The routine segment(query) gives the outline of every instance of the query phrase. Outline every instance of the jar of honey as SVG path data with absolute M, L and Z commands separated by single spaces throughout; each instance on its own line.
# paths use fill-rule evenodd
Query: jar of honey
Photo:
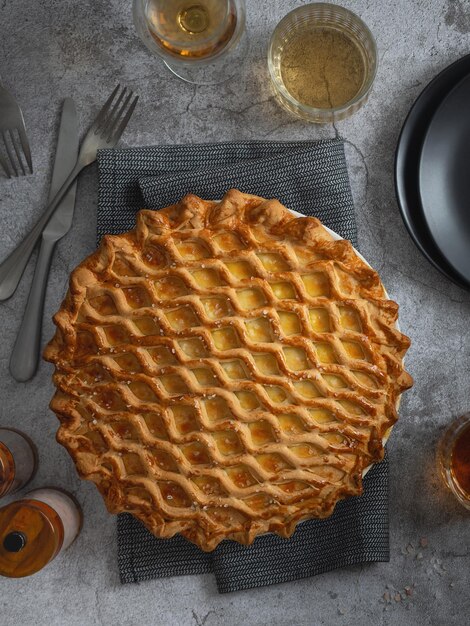
M 79 533 L 82 521 L 81 509 L 73 497 L 66 492 L 53 488 L 42 488 L 27 493 L 23 499 L 15 501 L 0 509 L 0 575 L 15 578 L 29 576 L 39 571 L 70 546 Z
M 23 433 L 14 429 L 0 428 L 0 498 L 8 494 L 12 494 L 25 486 L 32 479 L 36 472 L 37 466 L 37 456 L 35 447 L 31 440 Z
M 460 503 L 469 510 L 470 508 L 470 413 L 467 413 L 452 422 L 445 432 L 439 444 L 439 463 L 441 474 L 445 483 Z

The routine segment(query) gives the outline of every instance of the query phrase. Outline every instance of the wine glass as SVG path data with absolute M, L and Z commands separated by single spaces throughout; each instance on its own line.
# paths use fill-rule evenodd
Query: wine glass
M 245 0 L 133 0 L 134 23 L 139 36 L 150 51 L 161 57 L 168 68 L 178 77 L 188 82 L 199 84 L 216 84 L 226 80 L 239 70 L 248 48 L 245 24 Z

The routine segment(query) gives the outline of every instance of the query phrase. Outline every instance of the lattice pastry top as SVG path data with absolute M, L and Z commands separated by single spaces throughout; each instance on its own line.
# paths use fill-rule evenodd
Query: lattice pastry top
M 230 190 L 221 202 L 205 201 L 193 195 L 161 211 L 140 211 L 135 230 L 122 235 L 104 237 L 99 249 L 72 271 L 69 293 L 54 319 L 58 330 L 45 351 L 45 358 L 55 364 L 54 380 L 57 390 L 51 404 L 61 423 L 57 437 L 73 457 L 80 475 L 96 483 L 110 511 L 134 513 L 158 538 L 180 533 L 205 550 L 212 550 L 226 537 L 248 545 L 259 534 L 270 532 L 289 537 L 301 519 L 330 516 L 338 499 L 361 493 L 362 470 L 383 457 L 382 439 L 397 418 L 396 406 L 400 393 L 413 383 L 401 364 L 410 341 L 395 328 L 398 306 L 387 299 L 378 275 L 357 256 L 349 241 L 335 241 L 315 218 L 295 218 L 281 203 Z

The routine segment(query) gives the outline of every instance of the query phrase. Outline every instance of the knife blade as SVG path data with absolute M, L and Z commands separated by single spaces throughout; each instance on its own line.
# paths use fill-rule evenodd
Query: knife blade
M 63 104 L 59 134 L 49 196 L 49 202 L 53 199 L 76 163 L 79 145 L 77 122 L 77 115 L 74 101 L 70 98 L 66 98 Z M 77 182 L 75 182 L 67 193 L 57 210 L 47 224 L 42 234 L 42 240 L 57 241 L 65 235 L 71 229 L 75 204 Z
M 17 381 L 24 382 L 30 379 L 36 372 L 39 357 L 42 321 L 46 288 L 50 265 L 56 243 L 69 231 L 72 225 L 76 193 L 76 183 L 74 183 L 64 197 L 60 205 L 43 230 L 36 266 L 31 288 L 22 322 L 10 360 L 10 372 Z M 49 195 L 49 199 L 52 199 L 65 181 L 77 161 L 79 143 L 76 108 L 72 99 L 66 98 L 63 104 L 58 140 Z

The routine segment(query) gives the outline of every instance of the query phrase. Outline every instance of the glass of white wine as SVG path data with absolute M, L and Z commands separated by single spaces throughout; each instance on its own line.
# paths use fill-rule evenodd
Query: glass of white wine
M 175 75 L 188 82 L 199 84 L 215 84 L 225 81 L 240 69 L 241 63 L 246 56 L 248 48 L 245 24 L 245 0 L 133 0 L 134 23 L 139 36 L 150 51 L 162 58 L 167 66 Z

